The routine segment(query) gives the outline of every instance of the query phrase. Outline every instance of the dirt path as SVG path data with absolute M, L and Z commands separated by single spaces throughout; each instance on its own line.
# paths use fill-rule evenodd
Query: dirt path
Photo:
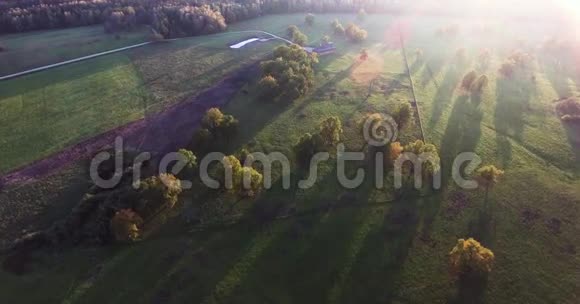
M 50 156 L 20 168 L 0 177 L 0 190 L 3 186 L 32 181 L 49 175 L 76 161 L 89 157 L 104 147 L 113 145 L 116 137 L 122 137 L 126 148 L 137 148 L 141 151 L 156 153 L 165 153 L 175 151 L 189 143 L 195 130 L 198 126 L 204 113 L 211 107 L 222 107 L 230 101 L 244 84 L 258 72 L 257 65 L 253 64 L 237 71 L 222 80 L 215 85 L 196 96 L 172 106 L 157 114 L 127 124 L 79 143 Z

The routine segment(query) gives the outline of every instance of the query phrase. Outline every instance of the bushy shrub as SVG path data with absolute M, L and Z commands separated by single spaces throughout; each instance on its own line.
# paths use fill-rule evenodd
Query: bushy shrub
M 411 120 L 412 116 L 412 111 L 411 107 L 408 102 L 407 104 L 406 102 L 401 104 L 395 113 L 394 118 L 398 126 L 399 130 L 403 129 L 404 128 L 408 125 Z
M 141 181 L 139 190 L 140 192 L 140 199 L 136 204 L 134 209 L 142 218 L 147 219 L 153 216 L 163 209 L 172 209 L 177 202 L 178 198 L 182 191 L 180 180 L 170 174 L 165 174 L 163 173 L 158 176 L 154 176 Z
M 310 13 L 305 16 L 305 22 L 308 26 L 312 26 L 314 24 L 315 20 L 315 16 L 312 14 Z
M 296 32 L 300 32 L 299 28 L 295 25 L 289 25 L 286 32 L 288 37 L 293 38 L 293 37 Z
M 239 123 L 232 115 L 225 115 L 217 108 L 210 108 L 205 114 L 201 122 L 201 128 L 197 130 L 194 134 L 192 142 L 192 147 L 196 152 L 203 153 L 214 147 L 216 143 L 222 142 L 231 138 L 237 131 Z
M 498 71 L 504 78 L 510 78 L 514 75 L 516 66 L 515 67 L 515 63 L 512 61 L 507 61 L 503 63 L 502 64 Z
M 300 138 L 298 143 L 295 145 L 294 150 L 298 163 L 304 168 L 308 168 L 311 158 L 317 153 L 323 151 L 324 147 L 323 140 L 319 134 L 314 134 L 306 133 Z
M 343 132 L 341 120 L 338 117 L 334 116 L 323 121 L 321 124 L 319 133 L 322 140 L 322 144 L 327 147 L 334 147 L 339 143 L 341 136 Z
M 562 120 L 569 122 L 576 121 L 580 121 L 580 101 L 574 97 L 570 97 L 560 101 L 556 102 L 556 111 Z
M 362 29 L 356 25 L 352 23 L 350 23 L 347 27 L 345 31 L 345 33 L 348 39 L 353 42 L 358 43 L 363 41 L 367 39 L 368 34 L 366 30 Z
M 484 247 L 477 241 L 472 238 L 466 239 L 468 240 L 459 239 L 454 247 L 449 254 L 449 270 L 452 275 L 456 276 L 473 274 L 484 275 L 491 272 L 494 263 L 495 257 L 492 251 Z
M 331 23 L 331 27 L 334 34 L 337 35 L 341 36 L 345 34 L 345 30 L 342 24 L 336 19 Z
M 386 149 L 385 160 L 385 164 L 388 166 L 392 166 L 395 160 L 399 158 L 404 150 L 404 149 L 400 142 L 393 142 L 389 143 L 387 151 Z
M 504 175 L 504 171 L 501 170 L 492 165 L 486 165 L 488 166 L 483 166 L 476 171 L 476 178 L 480 184 L 481 184 L 487 189 L 491 188 L 498 182 L 500 177 Z
M 306 45 L 308 42 L 308 37 L 299 30 L 297 26 L 293 25 L 290 25 L 287 29 L 287 33 L 291 40 L 295 43 L 302 46 Z
M 270 75 L 265 75 L 260 81 L 258 85 L 259 86 L 260 94 L 263 98 L 273 98 L 278 94 L 279 86 L 277 81 L 274 77 Z
M 243 167 L 240 160 L 233 155 L 224 157 L 222 166 L 219 170 L 220 178 L 225 178 L 227 171 L 231 172 L 232 181 L 231 188 L 225 190 L 230 194 L 241 199 L 243 198 L 254 197 L 258 195 L 263 187 L 263 175 L 253 168 L 251 167 Z M 249 182 L 246 186 L 244 183 L 244 178 Z M 221 184 L 225 186 L 225 181 Z
M 314 75 L 313 65 L 318 62 L 316 55 L 307 53 L 300 47 L 295 45 L 278 47 L 274 52 L 274 59 L 265 61 L 261 63 L 261 68 L 263 77 L 271 76 L 275 80 L 278 86 L 276 91 L 269 91 L 276 99 L 281 98 L 289 100 L 293 100 L 305 94 L 312 87 Z M 273 82 L 271 78 L 264 79 L 265 83 L 272 86 Z
M 308 44 L 308 37 L 303 33 L 299 31 L 293 34 L 292 41 L 293 42 L 301 46 L 304 46 Z
M 423 166 L 422 173 L 424 177 L 431 177 L 435 174 L 440 171 L 440 158 L 436 146 L 432 144 L 427 144 L 420 140 L 416 140 L 415 142 L 410 143 L 404 147 L 404 152 L 408 152 L 418 157 L 423 157 L 426 161 Z M 414 166 L 409 162 L 405 162 L 403 169 L 403 173 L 408 176 L 414 176 L 415 172 Z
M 129 241 L 136 241 L 141 237 L 141 232 L 139 227 L 143 224 L 143 220 L 137 213 L 130 209 L 123 209 L 116 212 L 110 222 L 110 229 L 113 236 L 116 241 L 124 242 Z

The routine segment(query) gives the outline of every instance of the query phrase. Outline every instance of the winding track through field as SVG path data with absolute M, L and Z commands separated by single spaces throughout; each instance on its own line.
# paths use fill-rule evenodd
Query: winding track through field
M 54 154 L 14 170 L 0 177 L 0 189 L 6 185 L 16 185 L 45 177 L 63 168 L 72 163 L 88 157 L 106 146 L 112 145 L 117 137 L 123 137 L 125 147 L 139 148 L 139 150 L 155 153 L 165 153 L 173 151 L 188 144 L 204 113 L 210 108 L 223 106 L 233 98 L 238 91 L 257 71 L 257 66 L 254 65 L 240 69 L 199 94 L 165 109 L 160 113 L 134 121 L 97 135 L 60 151 Z M 86 60 L 152 44 L 148 42 L 83 57 L 2 77 L 0 81 L 18 77 Z M 293 43 L 274 34 L 262 31 L 237 31 L 217 34 L 222 35 L 248 33 L 269 35 L 273 38 L 289 43 Z M 174 41 L 179 39 L 170 39 Z

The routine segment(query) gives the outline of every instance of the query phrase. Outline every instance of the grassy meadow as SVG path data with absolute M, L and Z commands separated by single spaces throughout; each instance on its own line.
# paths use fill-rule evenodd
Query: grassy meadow
M 309 189 L 280 190 L 279 181 L 255 202 L 242 201 L 243 220 L 233 224 L 199 229 L 177 214 L 145 240 L 132 245 L 101 248 L 79 248 L 32 256 L 32 272 L 19 276 L 0 270 L 0 298 L 7 303 L 431 303 L 577 303 L 580 296 L 580 257 L 578 253 L 580 204 L 579 154 L 553 109 L 553 99 L 578 94 L 577 79 L 570 75 L 555 77 L 537 47 L 553 31 L 537 32 L 537 41 L 515 41 L 511 38 L 530 31 L 532 24 L 489 22 L 484 44 L 478 31 L 481 21 L 456 20 L 463 27 L 453 40 L 436 36 L 436 29 L 454 22 L 437 18 L 400 18 L 388 15 L 369 15 L 361 24 L 370 34 L 361 46 L 334 37 L 339 51 L 321 58 L 316 70 L 315 86 L 308 95 L 288 104 L 272 104 L 259 99 L 255 82 L 249 82 L 223 110 L 240 120 L 240 132 L 227 148 L 229 153 L 245 148 L 252 151 L 289 153 L 302 134 L 316 131 L 320 122 L 331 115 L 340 117 L 345 131 L 342 140 L 349 151 L 363 148 L 359 125 L 366 113 L 382 112 L 391 113 L 402 103 L 412 101 L 412 92 L 398 38 L 398 25 L 403 28 L 410 68 L 427 141 L 439 147 L 445 183 L 441 191 L 395 199 L 391 178 L 383 189 L 375 189 L 371 178 L 355 191 L 342 188 L 335 179 L 336 160 L 321 163 L 317 184 Z M 227 48 L 228 43 L 246 36 L 235 34 L 191 38 L 155 45 L 0 83 L 0 120 L 10 122 L 0 126 L 0 173 L 60 150 L 80 140 L 157 111 L 197 93 L 236 69 L 266 57 L 277 43 L 265 43 L 234 51 Z M 473 289 L 455 284 L 447 272 L 447 256 L 458 238 L 474 237 L 496 254 L 496 262 L 485 286 Z M 491 191 L 487 202 L 483 191 L 461 191 L 449 178 L 451 162 L 459 152 L 476 152 L 486 164 L 495 164 L 507 173 Z M 305 27 L 303 14 L 268 16 L 232 25 L 228 31 L 263 30 L 282 35 L 290 24 L 295 24 L 315 42 L 330 32 L 330 22 L 336 18 L 346 25 L 355 15 L 318 15 L 314 27 Z M 30 185 L 43 199 L 39 217 L 52 217 L 51 208 L 68 208 L 83 186 L 83 170 L 70 170 Z M 535 77 L 504 79 L 496 71 L 513 49 L 524 49 L 536 57 L 530 71 Z M 464 75 L 473 69 L 489 77 L 489 85 L 479 101 L 457 89 Z M 273 209 L 295 209 L 294 215 L 265 224 L 254 218 L 255 205 Z M 23 195 L 23 189 L 6 189 L 0 196 L 0 206 L 4 201 L 35 203 L 36 198 Z M 403 144 L 419 138 L 420 130 L 413 123 L 398 134 Z M 478 54 L 484 47 L 492 52 L 490 64 L 484 68 L 478 64 Z M 181 202 L 184 210 L 201 196 L 193 191 L 185 193 Z M 369 49 L 369 61 L 359 66 L 353 65 L 363 47 Z M 365 168 L 367 176 L 373 175 L 369 161 L 352 163 L 347 169 Z M 456 58 L 458 48 L 465 48 L 465 58 Z M 294 168 L 291 176 L 294 182 L 301 174 Z M 70 189 L 49 182 L 71 183 Z M 381 83 L 369 91 L 371 79 Z M 418 59 L 415 50 L 421 48 L 423 55 Z

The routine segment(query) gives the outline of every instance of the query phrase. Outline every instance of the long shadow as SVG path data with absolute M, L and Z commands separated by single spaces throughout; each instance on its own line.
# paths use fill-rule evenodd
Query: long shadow
M 534 91 L 534 86 L 529 78 L 519 75 L 515 75 L 511 78 L 498 78 L 496 86 L 496 105 L 494 121 L 497 136 L 498 156 L 504 167 L 508 167 L 511 162 L 513 152 L 509 138 L 520 141 L 524 129 L 526 112 L 529 111 L 529 105 L 530 99 Z
M 458 278 L 456 284 L 457 290 L 457 294 L 449 298 L 447 302 L 449 304 L 481 304 L 485 303 L 484 295 L 488 284 L 486 276 L 473 276 L 463 275 Z
M 416 58 L 409 68 L 409 70 L 411 74 L 412 75 L 416 74 L 424 65 L 425 67 L 425 59 L 423 58 Z
M 445 132 L 441 142 L 441 166 L 443 181 L 443 186 L 447 185 L 452 172 L 452 166 L 455 158 L 459 153 L 466 152 L 474 152 L 479 142 L 481 135 L 481 122 L 483 118 L 483 114 L 476 100 L 471 99 L 467 96 L 459 96 L 456 100 L 451 114 L 449 118 Z
M 440 54 L 432 56 L 424 62 L 425 68 L 422 73 L 420 78 L 420 82 L 423 86 L 427 85 L 432 80 L 438 88 L 439 85 L 436 80 L 436 77 L 444 66 L 446 61 L 444 55 Z
M 554 89 L 558 94 L 560 98 L 564 98 L 572 96 L 573 92 L 570 86 L 569 82 L 570 78 L 574 79 L 575 77 L 574 73 L 571 71 L 570 67 L 574 67 L 574 64 L 568 64 L 566 59 L 558 58 L 549 55 L 545 55 L 541 60 L 541 63 L 546 76 Z
M 397 298 L 397 284 L 400 280 L 404 262 L 407 258 L 417 232 L 420 219 L 418 208 L 418 200 L 414 198 L 404 198 L 395 201 L 384 217 L 382 226 L 369 232 L 351 272 L 351 276 L 345 285 L 346 289 L 342 293 L 342 303 L 374 303 L 378 302 L 387 303 L 395 302 Z
M 441 82 L 433 99 L 433 107 L 431 117 L 429 124 L 430 127 L 434 127 L 440 119 L 442 114 L 444 110 L 452 100 L 453 95 L 456 88 L 457 84 L 462 77 L 463 65 L 451 65 L 447 71 L 442 82 Z
M 567 122 L 561 121 L 566 131 L 569 142 L 576 159 L 576 165 L 575 169 L 580 172 L 580 121 Z

